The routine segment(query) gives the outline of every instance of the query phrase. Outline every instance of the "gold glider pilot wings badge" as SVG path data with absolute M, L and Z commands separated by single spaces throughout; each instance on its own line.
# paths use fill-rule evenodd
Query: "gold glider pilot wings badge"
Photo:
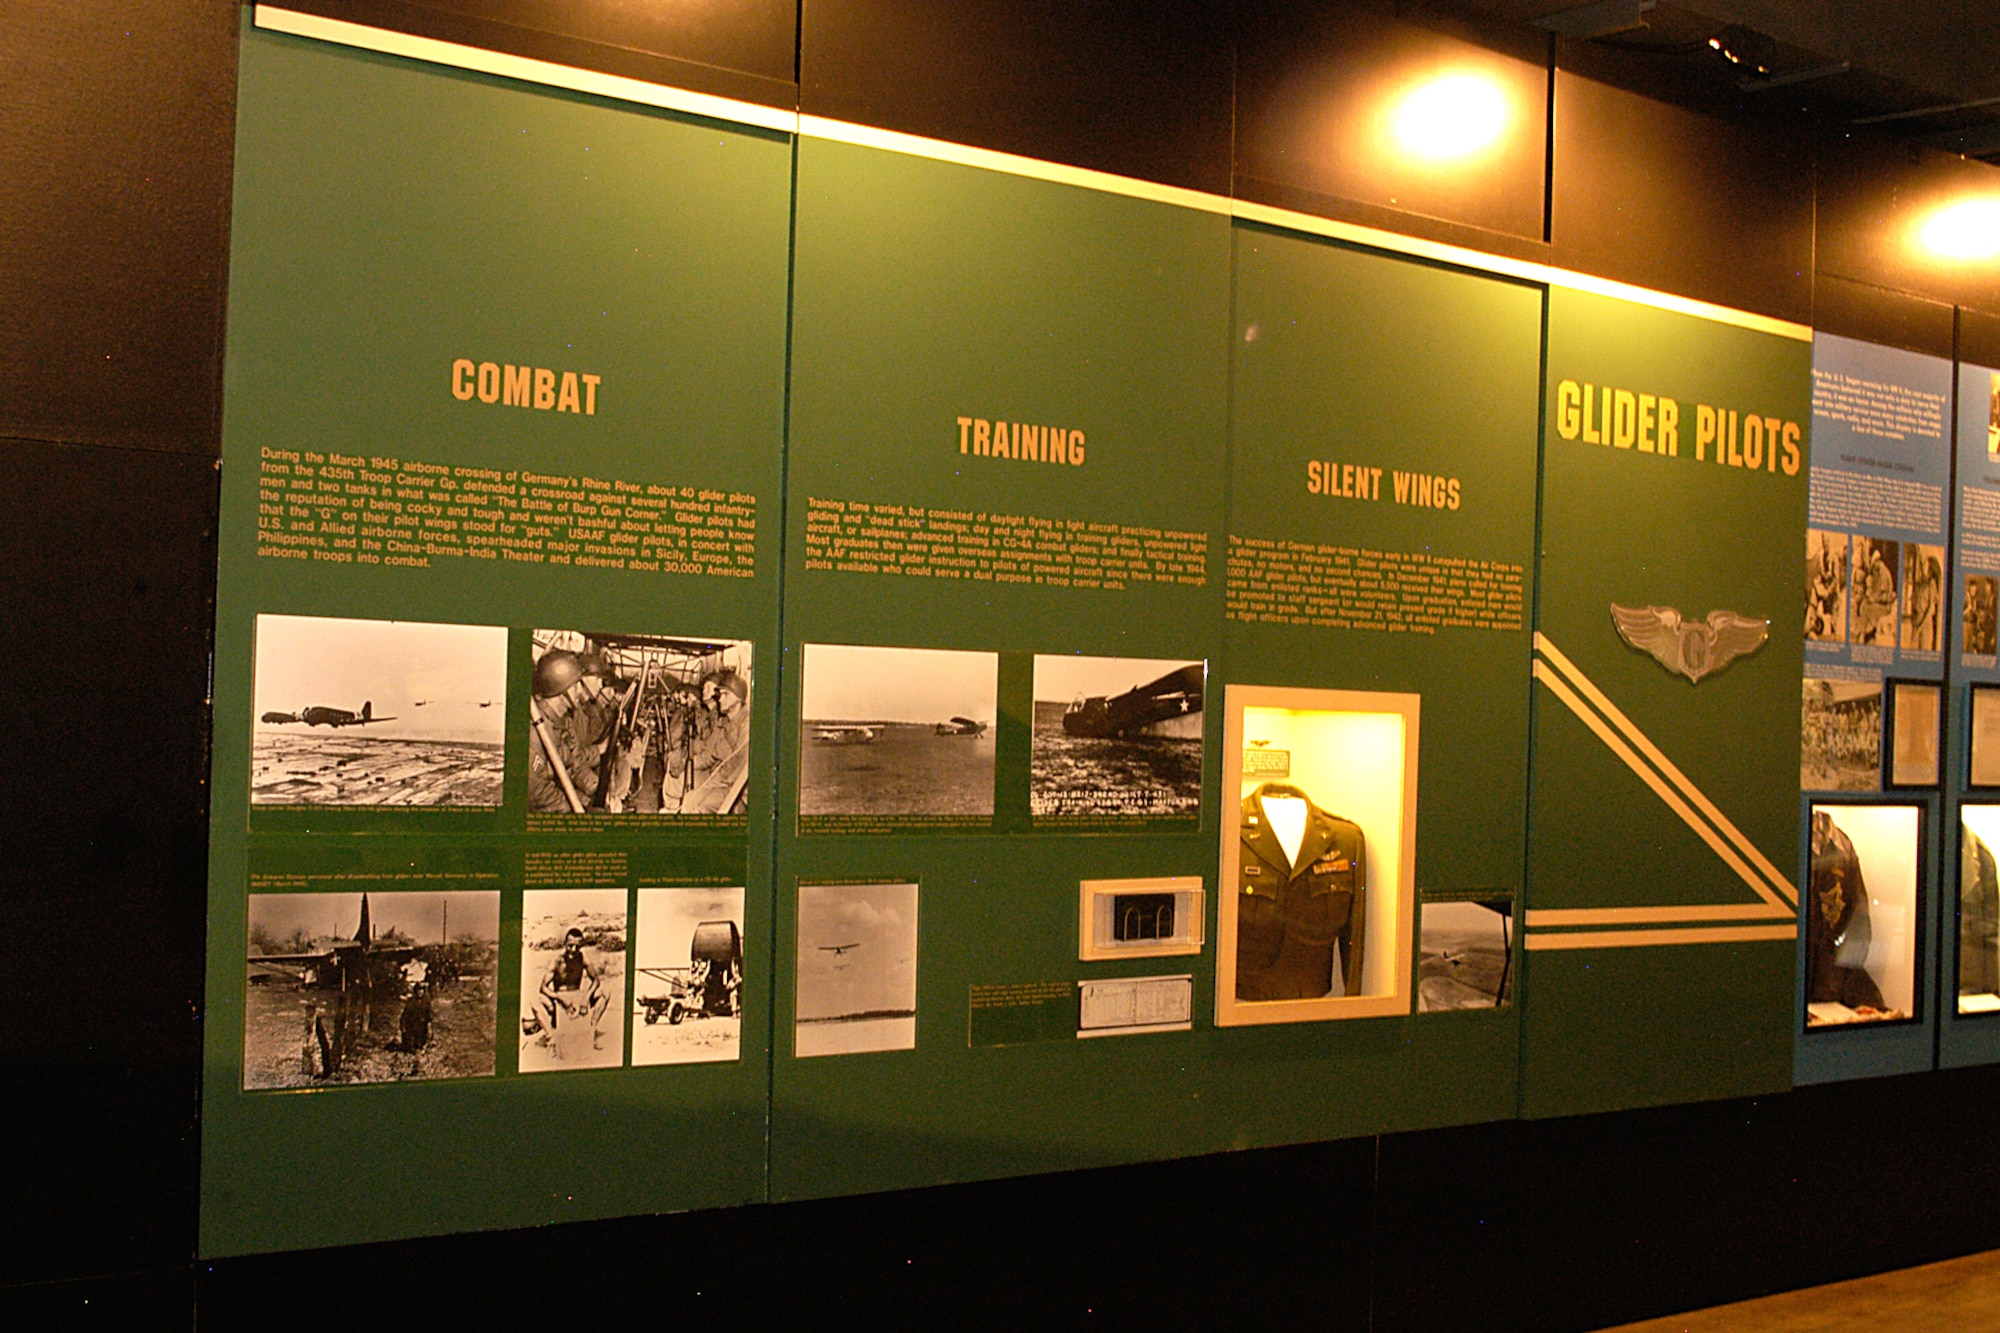
M 1684 621 L 1678 609 L 1661 606 L 1634 608 L 1612 604 L 1611 611 L 1619 636 L 1631 646 L 1651 654 L 1668 669 L 1697 683 L 1706 675 L 1718 672 L 1738 657 L 1758 650 L 1768 639 L 1769 621 L 1746 617 L 1727 610 L 1712 610 L 1704 621 Z

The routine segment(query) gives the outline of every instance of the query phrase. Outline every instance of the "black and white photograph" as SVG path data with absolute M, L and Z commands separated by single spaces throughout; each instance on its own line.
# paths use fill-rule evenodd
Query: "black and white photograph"
M 743 979 L 743 887 L 644 888 L 637 891 L 636 928 L 632 950 L 634 982 L 632 1065 L 737 1061 L 741 1051 L 741 990 Z
M 1990 576 L 1966 576 L 1963 618 L 1963 653 L 1972 657 L 1993 658 L 2000 649 L 2000 603 L 2000 579 Z
M 1974 684 L 1970 691 L 1970 714 L 1968 769 L 1968 785 L 1981 788 L 2000 788 L 2000 685 Z
M 1884 699 L 1881 681 L 1808 678 L 1802 681 L 1801 752 L 1801 791 L 1873 791 L 1881 788 Z
M 1936 682 L 1890 681 L 1885 692 L 1888 714 L 1885 730 L 1891 739 L 1888 785 L 1898 787 L 1926 787 L 1938 784 L 1940 772 L 1939 748 L 1942 689 Z
M 1940 649 L 1945 599 L 1944 548 L 1939 545 L 1904 543 L 1902 547 L 1902 563 L 1905 573 L 1902 618 L 1901 648 L 1934 652 Z
M 250 1090 L 477 1077 L 495 1073 L 499 900 L 498 892 L 398 892 L 255 894 L 248 896 L 243 1087 Z
M 622 888 L 525 890 L 523 896 L 520 1005 L 521 1033 L 518 1067 L 522 1073 L 619 1066 L 623 1063 L 628 936 L 626 891 Z
M 1426 902 L 1421 907 L 1418 984 L 1418 1012 L 1433 1012 L 1496 1007 L 1509 1001 L 1513 923 L 1511 900 Z
M 541 814 L 622 814 L 662 816 L 741 814 L 745 810 L 750 754 L 751 643 L 743 641 L 543 629 L 533 632 L 529 739 L 529 810 Z
M 800 885 L 798 895 L 794 1054 L 800 1058 L 915 1048 L 918 886 L 913 883 Z
M 813 644 L 804 645 L 801 717 L 800 815 L 929 816 L 992 817 L 994 807 L 995 722 L 998 656 L 989 652 Z
M 1898 641 L 1898 620 L 1901 550 L 1900 544 L 1892 539 L 1857 536 L 1853 540 L 1853 559 L 1851 569 L 1851 641 L 1856 644 L 1894 648 Z
M 1813 529 L 1807 533 L 1805 636 L 1808 641 L 1845 643 L 1847 636 L 1847 604 L 1849 540 L 1845 533 Z
M 260 614 L 256 630 L 251 791 L 252 805 L 479 807 L 500 806 L 503 794 L 507 631 L 498 627 Z
M 1035 818 L 1078 816 L 1099 819 L 1198 816 L 1201 796 L 1205 676 L 1204 661 L 1037 655 L 1034 668 L 1030 809 Z

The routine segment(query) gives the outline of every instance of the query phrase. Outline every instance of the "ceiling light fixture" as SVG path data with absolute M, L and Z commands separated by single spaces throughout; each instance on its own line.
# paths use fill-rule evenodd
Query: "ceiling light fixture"
M 1923 220 L 1918 229 L 1918 243 L 1937 257 L 1955 260 L 1982 260 L 2000 257 L 2000 195 L 1962 200 L 1939 209 Z
M 1511 116 L 1506 94 L 1493 79 L 1476 73 L 1452 73 L 1426 81 L 1405 94 L 1393 112 L 1394 136 L 1406 151 L 1436 162 L 1456 161 L 1488 149 L 1505 133 Z

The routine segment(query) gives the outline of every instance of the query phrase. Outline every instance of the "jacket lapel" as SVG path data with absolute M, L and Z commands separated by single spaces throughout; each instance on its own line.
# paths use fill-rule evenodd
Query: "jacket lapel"
M 1263 808 L 1263 787 L 1253 797 L 1249 814 L 1255 822 L 1246 819 L 1241 841 L 1276 875 L 1276 882 L 1281 883 L 1291 878 L 1292 869 L 1281 845 L 1270 827 L 1269 819 Z

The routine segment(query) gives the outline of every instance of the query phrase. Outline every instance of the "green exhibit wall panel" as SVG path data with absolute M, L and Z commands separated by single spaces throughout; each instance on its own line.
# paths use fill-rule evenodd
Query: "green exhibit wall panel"
M 1251 224 L 1237 226 L 1225 672 L 1243 707 L 1230 706 L 1223 762 L 1218 1004 L 1224 1020 L 1203 1075 L 1211 1110 L 1238 1145 L 1290 1142 L 1511 1116 L 1516 1109 L 1518 913 L 1525 861 L 1529 645 L 1543 290 Z M 1314 875 L 1305 855 L 1263 841 L 1266 822 L 1282 844 L 1280 808 L 1301 798 L 1360 837 L 1362 931 L 1341 946 L 1362 953 L 1359 975 L 1305 977 L 1296 946 L 1314 936 Z M 1274 965 L 1256 956 L 1272 939 L 1265 902 L 1288 924 Z M 1403 753 L 1378 738 L 1383 727 L 1401 727 Z
M 1802 637 L 1800 556 L 1806 504 L 1811 345 L 1798 331 L 1711 319 L 1557 287 L 1549 302 L 1524 981 L 1522 1113 L 1546 1116 L 1766 1092 L 1791 1086 L 1797 932 L 1797 801 Z
M 767 828 L 774 738 L 791 138 L 245 28 L 241 56 L 219 545 L 200 1249 L 216 1255 L 749 1202 L 763 1198 L 771 927 Z
M 1203 894 L 1213 894 L 1214 691 L 1221 626 L 1230 224 L 1220 212 L 1077 183 L 1059 168 L 1038 178 L 807 134 L 798 152 L 784 633 L 787 651 L 777 835 L 779 968 L 773 1032 L 771 1194 L 779 1200 L 1181 1155 L 1217 1148 L 1200 1072 L 1209 1054 Z M 1084 881 L 1110 883 L 1100 911 L 1126 936 L 1094 951 Z

